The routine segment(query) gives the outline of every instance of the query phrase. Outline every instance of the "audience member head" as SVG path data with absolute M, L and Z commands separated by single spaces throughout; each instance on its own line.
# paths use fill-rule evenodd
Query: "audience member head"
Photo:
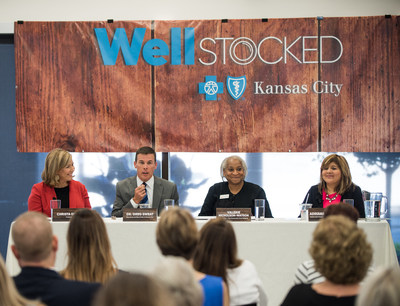
M 318 188 L 320 192 L 327 189 L 327 183 L 324 177 L 325 173 L 324 170 L 326 170 L 333 165 L 337 167 L 340 172 L 340 176 L 339 180 L 336 184 L 335 191 L 340 194 L 342 194 L 353 186 L 351 174 L 349 166 L 345 158 L 342 156 L 335 154 L 329 154 L 323 161 L 320 168 L 320 182 Z
M 171 208 L 163 211 L 157 224 L 156 233 L 156 241 L 163 255 L 181 256 L 188 260 L 192 258 L 195 249 L 198 241 L 198 233 L 197 226 L 193 217 L 190 212 L 184 209 L 176 207 Z
M 70 279 L 89 282 L 98 282 L 103 283 L 117 272 L 116 264 L 111 252 L 111 246 L 104 222 L 100 215 L 95 210 L 85 209 L 80 209 L 75 212 L 70 221 L 67 234 L 68 256 L 68 262 L 67 266 L 61 273 L 65 278 Z
M 95 298 L 93 306 L 110 306 L 108 305 L 119 306 L 176 306 L 170 293 L 166 287 L 159 281 L 147 275 L 139 273 L 119 273 L 108 281 L 98 293 Z
M 225 158 L 222 162 L 220 168 L 220 173 L 222 180 L 225 176 L 229 183 L 230 179 L 230 173 L 234 170 L 238 170 L 238 172 L 243 174 L 242 175 L 241 180 L 244 180 L 247 174 L 247 167 L 246 162 L 239 156 L 235 155 Z
M 159 280 L 167 287 L 174 298 L 175 302 L 174 305 L 185 306 L 199 306 L 203 305 L 203 294 L 202 287 L 195 277 L 194 270 L 187 260 L 181 257 L 167 256 L 160 261 L 153 270 L 153 277 Z
M 227 269 L 238 267 L 243 262 L 237 256 L 237 243 L 234 230 L 230 222 L 222 218 L 216 218 L 210 220 L 201 228 L 199 241 L 194 256 L 193 265 L 196 270 L 207 274 L 219 276 L 223 278 L 227 284 Z
M 400 306 L 400 269 L 397 267 L 389 267 L 379 270 L 375 271 L 372 275 L 368 277 L 366 281 L 362 286 L 356 302 L 356 306 Z
M 33 265 L 42 265 L 50 267 L 54 265 L 56 252 L 58 247 L 58 240 L 53 234 L 51 225 L 47 218 L 44 214 L 32 211 L 28 211 L 17 217 L 12 227 L 12 237 L 13 241 L 12 250 L 19 262 L 20 266 Z
M 44 169 L 41 176 L 44 183 L 48 185 L 53 187 L 57 185 L 60 180 L 59 171 L 68 166 L 72 162 L 72 158 L 71 154 L 67 151 L 60 148 L 56 148 L 49 152 L 45 160 L 45 164 Z
M 357 209 L 350 205 L 342 202 L 340 202 L 340 203 L 332 205 L 330 205 L 324 209 L 324 218 L 325 218 L 331 215 L 341 215 L 345 216 L 349 218 L 356 223 L 359 217 L 359 213 Z
M 329 281 L 336 284 L 358 284 L 365 276 L 372 259 L 372 246 L 367 242 L 366 235 L 363 230 L 357 227 L 356 223 L 344 216 L 336 215 L 338 216 L 329 216 L 320 220 L 313 234 L 313 240 L 309 250 L 311 255 L 314 260 L 316 269 Z
M 7 272 L 2 256 L 0 254 L 0 305 L 9 306 L 25 306 L 30 305 L 32 306 L 43 305 L 38 302 L 28 300 L 21 296 L 17 290 L 15 286 L 14 282 Z

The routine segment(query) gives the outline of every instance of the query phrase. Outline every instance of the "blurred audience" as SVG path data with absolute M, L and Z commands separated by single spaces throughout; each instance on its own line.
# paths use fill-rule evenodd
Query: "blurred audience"
M 247 260 L 242 260 L 237 257 L 237 242 L 234 230 L 230 222 L 222 218 L 216 218 L 209 221 L 201 228 L 199 241 L 194 255 L 193 264 L 196 270 L 212 275 L 221 276 L 228 283 L 229 293 L 230 305 L 267 305 L 267 300 L 263 285 L 258 275 L 254 264 Z
M 14 282 L 7 272 L 4 261 L 0 254 L 0 305 L 9 306 L 40 306 L 45 305 L 37 301 L 29 300 L 20 295 L 15 286 Z
M 110 243 L 106 227 L 102 218 L 96 210 L 80 209 L 75 212 L 70 221 L 67 234 L 68 258 L 68 262 L 66 268 L 59 273 L 67 279 L 83 281 L 104 283 L 118 272 L 117 265 L 112 255 Z
M 182 257 L 191 262 L 198 240 L 198 231 L 196 223 L 190 212 L 184 209 L 173 207 L 161 213 L 157 226 L 156 233 L 156 240 L 162 254 L 165 256 L 169 255 Z M 221 277 L 203 273 L 195 269 L 195 276 L 202 286 L 204 299 L 203 304 L 205 306 L 210 306 L 229 305 L 229 296 L 227 286 Z
M 352 221 L 347 217 L 339 215 L 332 215 L 323 219 L 318 223 L 313 235 L 313 239 L 309 251 L 315 263 L 315 268 L 325 277 L 325 281 L 314 284 L 298 284 L 291 288 L 281 305 L 286 306 L 321 305 L 327 306 L 332 305 L 349 306 L 353 306 L 360 287 L 359 283 L 365 276 L 372 259 L 372 248 L 366 239 L 366 235 L 363 230 L 357 227 L 356 223 Z
M 32 188 L 31 193 L 28 199 L 28 210 L 42 212 L 51 218 L 50 200 L 57 199 L 61 200 L 61 208 L 91 208 L 88 193 L 86 187 L 80 182 L 73 180 L 73 173 L 75 169 L 71 154 L 63 149 L 57 148 L 48 153 L 45 162 L 45 166 L 42 175 L 42 182 L 35 184 Z
M 77 281 L 66 280 L 59 274 L 52 269 L 56 259 L 56 253 L 58 249 L 58 238 L 53 234 L 52 227 L 48 219 L 44 214 L 36 212 L 26 212 L 19 216 L 15 221 L 11 229 L 13 242 L 11 246 L 12 251 L 18 261 L 21 270 L 20 274 L 14 277 L 15 284 L 19 292 L 25 297 L 29 299 L 37 299 L 49 306 L 68 306 L 72 305 L 77 306 L 81 305 L 85 306 L 90 304 L 95 293 L 100 287 L 100 283 L 89 283 Z
M 387 267 L 377 271 L 367 278 L 366 282 L 362 285 L 359 296 L 357 297 L 356 306 L 400 306 L 400 271 L 399 267 Z
M 193 268 L 188 261 L 181 257 L 171 256 L 167 256 L 162 259 L 155 267 L 153 271 L 153 277 L 159 280 L 167 287 L 174 298 L 175 302 L 175 305 L 184 306 L 199 306 L 203 305 L 203 293 L 202 288 L 196 278 Z
M 304 200 L 311 204 L 313 208 L 325 208 L 331 205 L 341 202 L 345 199 L 354 199 L 354 206 L 357 210 L 361 218 L 365 218 L 365 211 L 361 188 L 353 183 L 349 166 L 346 159 L 342 156 L 335 154 L 329 154 L 323 161 L 320 168 L 320 183 L 311 187 L 308 192 Z
M 254 199 L 265 199 L 265 206 L 264 213 L 266 218 L 273 218 L 265 192 L 262 187 L 244 180 L 247 174 L 247 166 L 244 160 L 240 157 L 235 155 L 226 158 L 222 161 L 220 169 L 222 180 L 226 179 L 226 181 L 217 183 L 210 187 L 199 214 L 201 216 L 216 216 L 216 208 L 251 208 L 252 213 L 254 216 Z
M 175 303 L 174 299 L 166 287 L 159 281 L 147 275 L 139 273 L 119 273 L 111 278 L 97 294 L 92 305 L 95 306 L 179 306 Z

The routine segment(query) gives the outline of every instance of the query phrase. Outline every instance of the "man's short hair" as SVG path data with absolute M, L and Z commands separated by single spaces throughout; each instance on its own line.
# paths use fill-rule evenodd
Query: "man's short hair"
M 143 155 L 152 154 L 154 155 L 154 160 L 156 163 L 156 153 L 153 148 L 145 146 L 146 147 L 141 147 L 136 151 L 135 158 L 135 162 L 137 162 L 137 156 L 140 154 L 145 154 Z
M 51 252 L 53 236 L 52 228 L 50 223 L 45 215 L 41 213 L 30 211 L 28 211 L 17 217 L 12 227 L 12 237 L 14 245 L 23 261 L 38 262 L 48 258 Z

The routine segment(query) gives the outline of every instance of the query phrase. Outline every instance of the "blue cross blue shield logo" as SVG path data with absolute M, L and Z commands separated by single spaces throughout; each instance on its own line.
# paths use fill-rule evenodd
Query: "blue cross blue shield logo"
M 217 82 L 217 80 L 216 76 L 205 76 L 205 82 L 200 82 L 199 85 L 199 93 L 201 94 L 205 94 L 206 96 L 206 100 L 209 101 L 213 101 L 217 100 L 217 94 L 222 94 L 223 92 L 223 83 L 221 82 Z
M 234 77 L 228 76 L 226 82 L 228 91 L 231 96 L 236 100 L 238 100 L 243 94 L 246 88 L 246 76 L 236 77 Z

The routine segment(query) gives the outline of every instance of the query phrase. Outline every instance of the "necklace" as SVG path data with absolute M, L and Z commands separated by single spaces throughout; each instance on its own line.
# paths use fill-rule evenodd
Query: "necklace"
M 330 203 L 335 200 L 338 196 L 338 193 L 336 193 L 331 199 L 327 193 L 326 196 L 325 200 L 329 201 L 329 203 Z

